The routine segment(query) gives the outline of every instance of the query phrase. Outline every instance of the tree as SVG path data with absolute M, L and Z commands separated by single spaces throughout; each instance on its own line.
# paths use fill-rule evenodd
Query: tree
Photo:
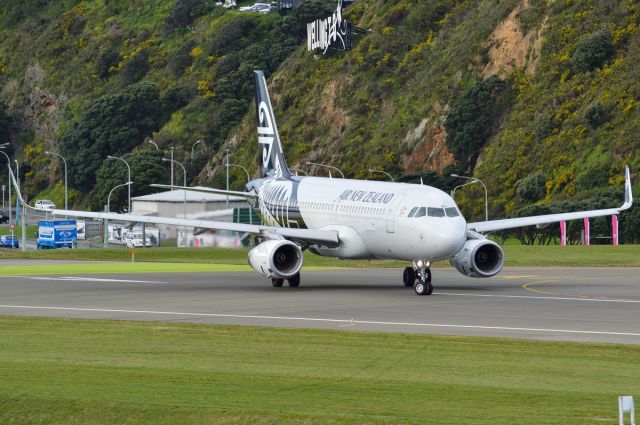
M 128 84 L 134 83 L 138 81 L 148 72 L 149 68 L 148 57 L 149 59 L 149 54 L 147 50 L 143 49 L 123 65 L 122 73 L 125 83 Z
M 306 24 L 319 18 L 323 18 L 332 14 L 336 8 L 336 3 L 333 1 L 330 2 L 322 0 L 307 0 L 298 2 L 289 15 L 286 16 L 282 23 L 282 27 L 284 32 L 296 38 L 299 43 L 306 38 Z
M 109 77 L 109 72 L 110 68 L 117 66 L 120 60 L 120 56 L 118 50 L 115 48 L 111 48 L 111 49 L 101 52 L 97 59 L 95 67 L 97 75 L 101 78 L 105 79 Z
M 457 163 L 462 165 L 467 170 L 473 166 L 482 148 L 490 137 L 493 124 L 498 117 L 500 111 L 498 99 L 506 86 L 505 82 L 495 75 L 478 83 L 461 97 L 453 100 L 451 104 L 451 110 L 445 121 L 445 128 L 447 132 L 446 145 L 452 152 Z
M 520 180 L 516 184 L 516 193 L 519 200 L 525 203 L 531 203 L 539 201 L 546 196 L 546 176 L 540 172 L 536 172 Z
M 571 66 L 574 72 L 580 72 L 589 71 L 602 65 L 614 52 L 614 47 L 612 43 L 612 35 L 608 28 L 604 28 L 582 38 L 572 56 L 571 61 Z
M 5 105 L 0 102 L 0 144 L 8 142 L 10 138 L 10 130 L 12 123 L 12 118 L 6 109 Z
M 82 191 L 90 191 L 96 181 L 96 172 L 107 155 L 121 155 L 130 151 L 152 132 L 158 130 L 167 119 L 172 110 L 164 110 L 167 105 L 162 102 L 159 92 L 155 85 L 149 82 L 144 82 L 127 87 L 119 92 L 101 97 L 88 106 L 79 123 L 62 136 L 61 147 L 69 163 L 69 176 L 71 185 Z
M 122 156 L 130 165 L 133 184 L 131 188 L 132 197 L 152 193 L 157 190 L 153 188 L 149 184 L 168 182 L 170 168 L 161 161 L 162 153 L 156 150 L 150 150 L 126 154 Z M 91 206 L 93 210 L 101 210 L 107 202 L 108 194 L 115 186 L 126 182 L 128 178 L 127 169 L 121 161 L 104 159 L 98 171 L 96 184 L 90 195 Z M 124 211 L 127 207 L 127 188 L 123 187 L 113 192 L 110 205 L 110 211 Z
M 167 17 L 165 23 L 165 31 L 168 33 L 187 27 L 193 23 L 196 19 L 206 13 L 208 9 L 206 1 L 200 0 L 178 0 Z
M 528 226 L 511 229 L 506 233 L 514 236 L 524 245 L 533 245 L 537 243 L 547 245 L 558 235 L 558 224 L 554 223 L 540 228 L 537 226 Z M 513 217 L 525 217 L 529 216 L 550 214 L 554 212 L 549 206 L 531 204 L 513 212 L 510 216 Z
M 640 205 L 640 198 L 636 198 L 633 203 L 633 207 L 629 210 L 625 211 L 620 214 L 620 226 L 619 230 L 620 242 L 636 244 L 640 242 Z

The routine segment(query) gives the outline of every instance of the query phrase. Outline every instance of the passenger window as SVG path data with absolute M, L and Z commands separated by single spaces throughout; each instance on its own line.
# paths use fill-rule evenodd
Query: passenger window
M 443 217 L 445 216 L 445 212 L 443 208 L 436 208 L 430 207 L 426 210 L 428 210 L 428 216 L 433 217 Z
M 453 207 L 448 207 L 450 208 L 445 208 L 446 215 L 449 217 L 455 217 L 459 216 L 459 214 L 457 208 Z
M 413 207 L 409 213 L 408 217 L 414 217 L 418 209 L 418 207 Z
M 419 207 L 415 215 L 416 218 L 420 217 L 424 217 L 426 214 L 426 208 L 424 207 Z

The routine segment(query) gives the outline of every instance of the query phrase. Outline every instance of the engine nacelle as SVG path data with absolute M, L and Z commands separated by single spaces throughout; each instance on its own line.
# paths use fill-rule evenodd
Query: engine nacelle
M 451 264 L 461 273 L 466 276 L 471 277 L 486 278 L 494 276 L 500 272 L 504 263 L 504 253 L 501 247 L 496 243 L 490 240 L 482 239 L 472 239 L 466 241 L 462 249 L 450 259 Z
M 303 254 L 301 248 L 294 243 L 286 240 L 266 240 L 255 247 L 248 253 L 248 262 L 258 273 L 268 278 L 288 278 L 293 276 L 298 273 L 302 266 L 303 262 Z

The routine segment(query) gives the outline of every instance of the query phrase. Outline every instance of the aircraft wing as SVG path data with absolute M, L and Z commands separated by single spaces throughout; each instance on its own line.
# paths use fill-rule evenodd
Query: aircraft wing
M 227 230 L 259 235 L 268 238 L 283 238 L 333 247 L 340 245 L 337 231 L 332 230 L 312 229 L 280 228 L 271 226 L 204 220 L 187 219 L 126 214 L 56 209 L 51 210 L 32 207 L 25 203 L 19 190 L 12 172 L 10 171 L 11 176 L 20 204 L 30 209 L 49 213 L 54 215 L 69 217 L 102 219 L 125 222 L 134 222 L 180 226 L 218 230 Z
M 618 208 L 603 209 L 577 212 L 552 214 L 517 218 L 468 223 L 467 228 L 476 232 L 481 233 L 489 232 L 527 226 L 545 224 L 564 221 L 603 216 L 615 215 L 631 207 L 632 205 L 632 193 L 629 169 L 627 166 L 625 172 L 625 200 L 623 205 Z
M 168 189 L 180 189 L 184 190 L 204 193 L 215 194 L 227 195 L 231 196 L 242 197 L 246 199 L 255 199 L 258 197 L 257 194 L 249 192 L 232 191 L 228 191 L 220 189 L 210 188 L 200 188 L 180 186 L 159 184 L 151 184 L 150 186 L 152 187 Z

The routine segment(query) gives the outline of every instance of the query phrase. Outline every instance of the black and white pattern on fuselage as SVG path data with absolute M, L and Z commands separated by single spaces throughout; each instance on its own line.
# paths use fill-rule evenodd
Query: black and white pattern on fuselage
M 300 211 L 298 199 L 298 193 L 299 181 L 279 179 L 270 179 L 260 186 L 259 193 L 260 204 L 259 202 L 260 213 L 265 224 L 279 227 L 302 228 L 307 228 Z

